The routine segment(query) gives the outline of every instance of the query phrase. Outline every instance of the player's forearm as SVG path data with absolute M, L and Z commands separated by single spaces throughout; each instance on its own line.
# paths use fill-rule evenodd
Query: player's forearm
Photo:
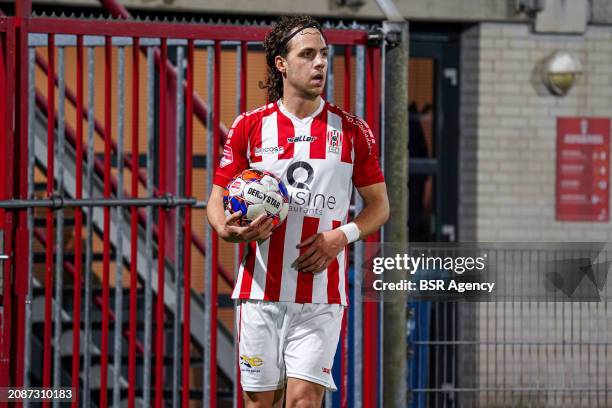
M 360 231 L 360 239 L 363 239 L 375 232 L 384 224 L 387 222 L 389 215 L 389 208 L 388 201 L 385 197 L 364 204 L 362 211 L 359 214 L 353 221 L 358 227 Z
M 223 202 L 222 193 L 219 192 L 220 187 L 214 185 L 212 192 L 207 204 L 207 216 L 209 223 L 214 230 L 219 233 L 223 230 L 225 222 L 225 215 L 223 207 Z
M 364 205 L 362 210 L 353 221 L 359 229 L 359 238 L 362 239 L 375 232 L 389 219 L 389 205 L 385 182 L 375 184 L 358 188 L 358 191 L 363 200 Z

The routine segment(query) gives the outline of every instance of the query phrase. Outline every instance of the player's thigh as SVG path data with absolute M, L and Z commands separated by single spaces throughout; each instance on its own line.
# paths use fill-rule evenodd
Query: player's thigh
M 284 389 L 279 389 L 274 391 L 254 392 L 244 392 L 245 408 L 282 408 L 283 402 Z
M 322 385 L 302 379 L 289 377 L 287 382 L 286 391 L 286 408 L 321 408 L 323 397 L 325 389 Z
M 241 375 L 241 383 L 244 391 L 256 393 L 273 392 L 284 387 L 285 383 L 285 366 L 282 353 L 282 323 L 279 328 L 279 321 L 284 322 L 284 306 L 273 302 L 242 300 L 237 303 L 236 313 L 239 343 L 239 363 Z
M 321 385 L 325 388 L 332 390 L 336 389 L 331 373 L 339 338 L 344 307 L 337 304 L 310 304 L 304 306 L 296 321 L 294 321 L 286 338 L 286 344 L 284 352 L 284 356 L 287 378 L 300 379 Z

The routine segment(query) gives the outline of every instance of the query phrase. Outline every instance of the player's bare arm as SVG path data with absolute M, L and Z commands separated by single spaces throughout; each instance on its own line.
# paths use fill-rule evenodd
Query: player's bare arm
M 333 260 L 338 254 L 348 243 L 347 237 L 343 231 L 339 229 L 332 230 L 312 235 L 298 245 L 298 248 L 309 247 L 306 251 L 297 258 L 293 265 L 297 269 L 303 272 L 318 273 L 326 269 Z M 358 188 L 357 189 L 364 202 L 364 206 L 362 210 L 359 214 L 353 221 L 359 229 L 360 234 L 359 239 L 363 239 L 377 230 L 388 220 L 389 214 L 389 203 L 385 183 L 377 183 L 369 186 Z
M 240 211 L 228 216 L 225 215 L 223 208 L 223 188 L 217 185 L 213 185 L 212 191 L 207 206 L 207 215 L 209 223 L 221 238 L 225 241 L 235 243 L 264 240 L 270 237 L 273 227 L 272 220 L 266 218 L 265 213 L 257 218 L 247 226 L 243 227 L 237 224 L 242 215 Z

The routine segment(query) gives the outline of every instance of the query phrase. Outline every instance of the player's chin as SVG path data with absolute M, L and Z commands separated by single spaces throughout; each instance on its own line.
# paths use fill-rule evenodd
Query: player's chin
M 305 93 L 310 97 L 316 97 L 320 96 L 323 92 L 324 88 L 324 86 L 320 86 L 319 85 L 315 86 L 312 86 L 307 89 L 306 89 Z

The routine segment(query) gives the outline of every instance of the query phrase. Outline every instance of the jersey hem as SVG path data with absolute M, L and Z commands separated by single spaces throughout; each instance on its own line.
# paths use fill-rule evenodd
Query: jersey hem
M 279 303 L 283 302 L 287 303 L 308 304 L 338 304 L 348 308 L 348 302 L 344 303 L 342 301 L 334 302 L 320 302 L 306 301 L 299 299 L 282 299 L 276 300 L 264 299 L 252 298 L 246 294 L 240 293 L 239 297 L 234 295 L 232 297 L 233 300 L 254 300 L 268 302 L 275 302 Z
M 384 183 L 385 181 L 384 177 L 380 177 L 380 179 L 376 180 L 369 180 L 366 182 L 362 183 L 358 183 L 354 181 L 354 186 L 359 188 L 381 183 Z

